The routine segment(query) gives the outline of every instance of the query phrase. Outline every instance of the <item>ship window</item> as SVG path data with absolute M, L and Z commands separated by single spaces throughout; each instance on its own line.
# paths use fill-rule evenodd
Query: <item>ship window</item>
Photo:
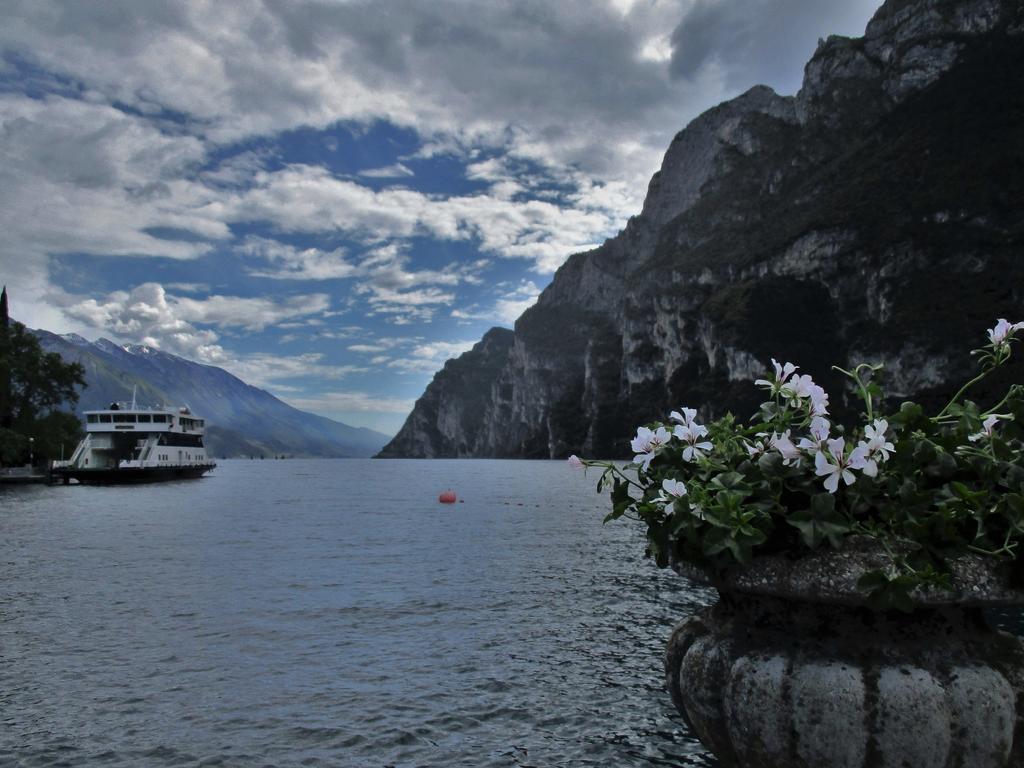
M 158 423 L 162 423 L 166 422 L 167 418 L 165 414 L 154 414 L 152 418 L 153 418 L 153 422 Z
M 115 423 L 135 423 L 135 416 L 132 414 L 117 413 L 119 414 L 114 414 L 113 419 Z
M 202 420 L 198 420 L 197 422 L 197 426 L 201 428 L 204 426 L 204 421 Z
M 138 423 L 147 423 L 151 422 L 151 416 L 148 414 L 141 414 L 137 416 Z
M 99 421 L 103 423 L 109 423 L 111 422 L 111 418 L 110 414 L 100 414 L 99 417 Z
M 88 414 L 87 419 L 88 423 L 97 423 L 98 421 L 98 416 L 95 414 Z

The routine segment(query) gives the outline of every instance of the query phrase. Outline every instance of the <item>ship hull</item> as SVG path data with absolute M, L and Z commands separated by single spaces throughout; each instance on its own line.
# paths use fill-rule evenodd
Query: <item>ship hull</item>
M 53 470 L 54 479 L 60 478 L 66 485 L 72 480 L 89 485 L 140 484 L 198 478 L 215 468 L 215 462 L 201 465 L 130 468 L 91 469 L 79 468 L 58 468 Z

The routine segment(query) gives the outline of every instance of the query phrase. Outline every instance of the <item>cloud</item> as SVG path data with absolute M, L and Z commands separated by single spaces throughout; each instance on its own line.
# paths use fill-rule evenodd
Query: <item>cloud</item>
M 521 314 L 535 304 L 541 291 L 536 284 L 531 281 L 525 281 L 496 302 L 492 315 L 502 324 L 511 327 Z
M 496 286 L 499 291 L 499 297 L 488 310 L 482 310 L 477 307 L 453 310 L 450 315 L 459 320 L 482 320 L 495 323 L 512 328 L 516 319 L 537 301 L 541 290 L 533 281 L 524 281 L 514 287 L 504 284 Z
M 766 83 L 785 93 L 795 92 L 799 88 L 803 66 L 813 53 L 818 38 L 831 34 L 861 35 L 869 16 L 879 4 L 879 0 L 852 0 L 836 3 L 824 3 L 819 0 L 696 0 L 672 33 L 670 71 L 673 77 L 697 82 L 710 70 L 716 71 L 727 90 L 741 90 L 759 83 Z
M 203 362 L 221 365 L 232 358 L 218 343 L 218 334 L 211 329 L 197 327 L 203 325 L 258 331 L 287 319 L 314 315 L 329 307 L 329 298 L 323 294 L 293 296 L 279 302 L 271 299 L 214 295 L 201 299 L 167 295 L 163 286 L 157 283 L 144 283 L 128 291 L 113 292 L 102 299 L 84 299 L 67 294 L 60 297 L 65 314 L 93 328 Z
M 452 341 L 442 341 L 436 340 L 417 344 L 405 355 L 393 358 L 387 363 L 388 367 L 403 372 L 433 372 L 441 368 L 446 360 L 459 356 L 473 347 L 477 340 Z
M 107 106 L 56 97 L 36 99 L 6 94 L 0 96 L 0 143 L 5 161 L 0 165 L 0 223 L 5 233 L 3 253 L 17 259 L 19 253 L 43 254 L 72 252 L 111 255 L 137 255 L 192 259 L 211 250 L 206 240 L 222 239 L 230 235 L 227 225 L 207 212 L 208 195 L 180 179 L 206 156 L 202 143 L 194 137 L 167 135 L 144 121 Z M 190 232 L 193 236 L 187 240 L 153 234 L 157 230 Z
M 539 274 L 550 274 L 569 253 L 598 243 L 638 210 L 647 181 L 676 130 L 702 110 L 762 79 L 783 90 L 795 90 L 804 59 L 822 34 L 859 32 L 876 0 L 824 3 L 813 0 L 693 0 L 479 4 L 460 0 L 323 3 L 313 0 L 286 3 L 243 0 L 233 4 L 136 2 L 64 3 L 57 0 L 13 0 L 5 5 L 0 37 L 7 91 L 0 98 L 0 225 L 5 235 L 0 254 L 36 317 L 43 317 L 47 256 L 78 253 L 194 260 L 233 240 L 234 225 L 266 222 L 284 232 L 343 232 L 370 239 L 426 237 L 479 242 L 486 252 L 532 261 Z M 448 154 L 471 162 L 479 151 L 499 155 L 486 194 L 443 197 L 398 188 L 375 191 L 320 170 L 277 168 L 273 138 L 293 129 L 369 126 L 382 120 L 412 130 L 422 143 L 418 158 Z M 261 275 L 281 279 L 328 279 L 346 272 L 343 254 L 315 249 L 280 255 Z M 542 172 L 540 184 L 522 173 L 500 173 L 502 164 L 529 162 Z M 409 166 L 399 162 L 363 171 L 409 178 Z M 569 186 L 556 193 L 542 182 L 544 176 Z
M 613 232 L 618 222 L 608 205 L 620 202 L 622 197 L 601 185 L 585 184 L 570 197 L 571 206 L 532 198 L 520 201 L 484 194 L 441 197 L 407 189 L 374 190 L 332 175 L 326 168 L 307 165 L 293 165 L 277 172 L 259 172 L 251 189 L 222 202 L 223 218 L 232 222 L 265 221 L 288 233 L 324 233 L 342 231 L 370 242 L 388 241 L 424 236 L 453 241 L 478 240 L 481 250 L 501 256 L 534 260 L 538 272 L 552 273 L 570 253 L 591 248 Z M 300 254 L 281 254 L 275 257 L 286 264 L 285 269 L 260 274 L 281 277 L 311 273 Z
M 359 176 L 370 178 L 380 178 L 384 179 L 391 178 L 410 177 L 415 175 L 414 172 L 401 162 L 386 166 L 363 170 L 358 173 Z
M 196 2 L 166 7 L 158 3 L 126 3 L 121 7 L 28 0 L 8 5 L 0 45 L 15 55 L 72 82 L 72 90 L 101 102 L 122 104 L 141 114 L 160 117 L 166 112 L 184 117 L 186 128 L 218 146 L 306 126 L 322 129 L 342 121 L 365 124 L 384 119 L 447 147 L 498 146 L 517 154 L 607 177 L 640 178 L 649 175 L 673 132 L 708 103 L 689 105 L 679 98 L 686 89 L 670 79 L 664 64 L 637 56 L 650 38 L 677 23 L 688 1 L 635 5 L 629 11 L 582 2 L 482 5 L 455 0 L 432 3 L 281 3 L 239 2 L 226 9 Z M 647 147 L 647 162 L 639 170 L 618 152 L 626 138 Z M 386 171 L 406 175 L 399 164 Z
M 671 37 L 667 35 L 656 35 L 647 39 L 643 44 L 639 51 L 638 56 L 642 60 L 658 63 L 671 60 L 673 49 Z
M 166 283 L 165 288 L 174 291 L 189 293 L 209 293 L 213 290 L 210 285 L 205 283 L 177 282 L 175 283 Z
M 367 373 L 370 369 L 365 366 L 353 365 L 333 365 L 323 363 L 324 355 L 320 353 L 306 353 L 297 355 L 285 356 L 266 353 L 256 353 L 236 356 L 224 361 L 221 366 L 227 369 L 247 383 L 263 387 L 272 387 L 276 390 L 290 391 L 297 388 L 281 385 L 282 381 L 296 380 L 306 382 L 312 377 L 331 380 L 343 379 L 354 374 Z
M 174 300 L 178 313 L 191 321 L 223 327 L 236 327 L 251 331 L 260 331 L 267 327 L 291 318 L 306 317 L 322 312 L 330 306 L 330 298 L 325 294 L 302 294 L 288 297 L 281 301 L 260 297 L 245 297 L 214 295 L 201 299 L 178 297 Z
M 414 404 L 414 399 L 382 396 L 370 393 L 355 391 L 332 392 L 328 391 L 313 397 L 290 397 L 283 398 L 290 404 L 299 409 L 322 413 L 366 412 L 373 413 L 391 413 L 404 414 L 410 412 Z
M 323 352 L 310 352 L 294 355 L 278 355 L 262 352 L 239 354 L 226 350 L 219 342 L 219 334 L 210 328 L 201 328 L 198 324 L 210 324 L 222 328 L 238 328 L 255 331 L 289 317 L 304 317 L 322 311 L 327 301 L 323 295 L 298 296 L 279 303 L 268 299 L 213 296 L 198 300 L 168 295 L 161 284 L 147 282 L 127 292 L 113 292 L 101 300 L 81 299 L 65 294 L 62 298 L 65 313 L 88 327 L 130 342 L 137 342 L 196 361 L 224 368 L 249 384 L 280 389 L 282 381 L 314 378 L 335 380 L 370 371 L 367 366 L 327 364 Z
M 251 276 L 280 280 L 319 280 L 340 279 L 352 276 L 356 268 L 345 259 L 345 250 L 340 248 L 329 251 L 313 248 L 298 249 L 294 246 L 266 238 L 250 237 L 235 250 L 268 263 L 274 267 L 269 269 L 251 268 L 247 271 Z

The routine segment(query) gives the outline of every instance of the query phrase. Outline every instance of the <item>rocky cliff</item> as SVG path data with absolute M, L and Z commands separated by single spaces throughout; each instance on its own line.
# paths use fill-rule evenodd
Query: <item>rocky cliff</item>
M 439 373 L 383 456 L 488 456 L 557 458 L 573 452 L 595 457 L 624 455 L 636 427 L 682 405 L 698 406 L 705 418 L 729 409 L 745 417 L 760 399 L 748 382 L 765 371 L 772 356 L 796 362 L 829 389 L 839 412 L 845 407 L 841 386 L 829 366 L 884 361 L 889 393 L 936 402 L 970 371 L 969 350 L 984 342 L 983 332 L 999 316 L 1021 319 L 1024 266 L 1024 8 L 1018 0 L 889 0 L 876 13 L 861 39 L 831 37 L 819 44 L 796 96 L 786 98 L 760 86 L 701 115 L 675 137 L 650 185 L 643 209 L 618 235 L 593 251 L 571 256 L 534 306 L 516 321 L 514 335 L 491 331 L 482 343 Z M 1024 381 L 1019 366 L 1006 375 Z

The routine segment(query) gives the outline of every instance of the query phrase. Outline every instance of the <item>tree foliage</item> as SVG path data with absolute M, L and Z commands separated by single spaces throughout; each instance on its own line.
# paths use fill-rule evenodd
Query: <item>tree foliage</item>
M 61 407 L 73 407 L 78 400 L 78 388 L 86 386 L 83 366 L 78 363 L 67 363 L 58 354 L 45 352 L 36 337 L 20 323 L 0 324 L 0 375 L 3 379 L 0 389 L 0 463 L 9 464 L 24 462 L 29 452 L 29 437 L 33 438 L 33 453 L 36 458 L 57 458 L 61 452 L 61 445 L 74 444 L 80 432 L 78 421 L 72 414 L 61 412 Z

